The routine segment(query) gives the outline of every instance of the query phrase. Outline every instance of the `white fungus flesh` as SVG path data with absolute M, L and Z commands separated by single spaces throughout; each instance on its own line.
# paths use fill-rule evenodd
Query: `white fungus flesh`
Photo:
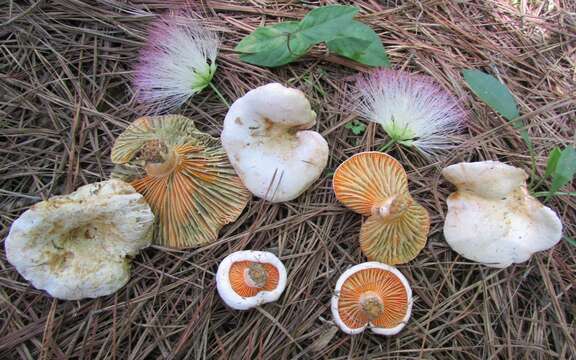
M 523 170 L 495 161 L 485 161 L 472 163 L 459 163 L 445 168 L 441 174 L 457 187 L 458 191 L 450 195 L 447 200 L 448 210 L 444 227 L 444 235 L 451 248 L 464 257 L 491 267 L 503 268 L 515 263 L 521 263 L 527 261 L 533 253 L 549 249 L 560 241 L 562 234 L 562 223 L 554 211 L 543 205 L 528 193 L 526 186 L 527 175 Z
M 74 300 L 85 298 L 95 298 L 113 293 L 126 284 L 130 275 L 130 261 L 128 256 L 136 255 L 140 249 L 149 246 L 151 239 L 151 230 L 154 219 L 153 213 L 143 197 L 128 184 L 119 180 L 111 180 L 83 186 L 69 195 L 54 197 L 34 205 L 20 216 L 13 224 L 5 243 L 7 258 L 17 271 L 35 287 L 46 291 L 55 298 Z
M 307 130 L 316 124 L 316 116 L 304 94 L 299 90 L 285 87 L 277 83 L 272 83 L 253 89 L 233 103 L 225 118 L 223 131 L 221 136 L 222 144 L 228 155 L 230 161 L 246 187 L 256 196 L 272 202 L 282 202 L 294 199 L 304 192 L 321 174 L 327 163 L 328 157 L 328 143 L 318 132 Z

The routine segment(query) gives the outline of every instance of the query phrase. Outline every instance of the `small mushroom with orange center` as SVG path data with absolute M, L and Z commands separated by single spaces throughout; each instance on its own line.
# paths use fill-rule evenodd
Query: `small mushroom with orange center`
M 380 335 L 395 335 L 403 329 L 410 317 L 412 305 L 412 291 L 406 278 L 394 267 L 377 262 L 366 262 L 352 267 L 343 273 L 337 281 L 334 297 L 332 297 L 331 308 L 334 320 L 340 329 L 346 333 L 352 335 L 362 333 L 367 327 L 373 332 Z
M 112 176 L 128 182 L 144 197 L 157 217 L 154 238 L 155 244 L 175 248 L 182 248 L 198 246 L 214 241 L 223 225 L 237 220 L 251 196 L 235 172 L 218 140 L 196 129 L 192 120 L 178 114 L 154 117 L 143 117 L 138 119 L 125 130 L 117 139 L 112 150 L 112 160 L 117 166 L 114 170 Z
M 227 256 L 220 264 L 217 271 L 216 280 L 218 293 L 224 302 L 230 307 L 237 310 L 246 310 L 267 303 L 276 301 L 280 297 L 286 286 L 287 277 L 286 270 L 282 262 L 272 253 L 260 251 L 238 251 Z
M 407 176 L 401 164 L 390 156 L 380 152 L 363 152 L 353 156 L 340 165 L 335 172 L 333 180 L 333 186 L 337 199 L 349 208 L 358 213 L 368 217 L 361 227 L 360 240 L 361 249 L 368 259 L 393 265 L 405 263 L 415 258 L 425 245 L 430 224 L 429 216 L 426 210 L 411 197 L 408 189 Z

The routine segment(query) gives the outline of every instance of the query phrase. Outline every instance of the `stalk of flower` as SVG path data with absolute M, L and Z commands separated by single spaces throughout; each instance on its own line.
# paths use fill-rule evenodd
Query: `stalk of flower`
M 217 67 L 215 62 L 218 52 L 220 41 L 216 33 L 207 29 L 200 21 L 189 16 L 184 13 L 162 16 L 152 23 L 146 45 L 140 54 L 139 62 L 136 67 L 133 85 L 137 93 L 137 100 L 151 110 L 158 113 L 168 112 L 179 107 L 192 97 L 210 85 L 223 100 L 227 106 L 226 102 L 211 82 Z
M 458 139 L 456 135 L 460 133 L 465 115 L 456 98 L 437 84 L 430 76 L 415 75 L 402 71 L 386 70 L 382 69 L 367 75 L 361 75 L 357 78 L 356 87 L 356 96 L 357 110 L 362 117 L 372 122 L 379 123 L 390 138 L 389 142 L 379 150 L 384 151 L 394 144 L 398 144 L 415 148 L 428 157 L 436 157 L 444 151 L 457 145 Z

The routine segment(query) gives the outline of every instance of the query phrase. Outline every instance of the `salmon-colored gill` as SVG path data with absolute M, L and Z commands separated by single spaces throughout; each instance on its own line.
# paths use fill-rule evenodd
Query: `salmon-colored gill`
M 250 261 L 240 261 L 232 264 L 229 271 L 229 279 L 232 289 L 239 295 L 243 297 L 252 297 L 262 291 L 272 291 L 278 286 L 279 278 L 279 273 L 276 267 L 268 263 L 262 263 Z
M 339 166 L 336 171 L 333 178 L 333 188 L 337 198 L 341 202 L 346 206 L 356 212 L 366 216 L 372 215 L 373 208 L 386 200 L 391 196 L 404 193 L 408 191 L 406 173 L 400 164 L 393 158 L 383 153 L 375 152 L 365 152 L 354 155 Z
M 374 326 L 382 328 L 393 328 L 401 323 L 407 311 L 408 303 L 406 289 L 398 277 L 391 272 L 381 269 L 363 269 L 350 276 L 341 287 L 339 295 L 338 310 L 342 321 L 350 328 L 355 329 L 364 326 L 370 322 Z

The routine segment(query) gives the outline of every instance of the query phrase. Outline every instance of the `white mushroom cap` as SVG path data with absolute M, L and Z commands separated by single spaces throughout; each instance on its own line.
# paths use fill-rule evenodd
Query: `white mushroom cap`
M 456 186 L 459 191 L 464 191 L 472 193 L 485 198 L 500 198 L 506 195 L 524 185 L 528 176 L 524 170 L 496 161 L 480 161 L 482 162 L 465 163 L 461 163 L 449 166 L 442 171 L 443 176 L 450 182 Z
M 113 293 L 126 284 L 130 275 L 130 262 L 127 256 L 136 255 L 140 249 L 149 246 L 154 218 L 151 210 L 141 195 L 128 184 L 119 180 L 110 180 L 83 186 L 73 193 L 65 196 L 57 196 L 34 205 L 15 221 L 5 242 L 5 247 L 8 260 L 24 278 L 31 282 L 34 287 L 45 290 L 53 297 L 70 300 L 99 297 Z
M 327 163 L 329 150 L 327 142 L 319 133 L 307 130 L 315 124 L 316 115 L 305 96 L 301 91 L 276 83 L 272 83 L 253 89 L 233 103 L 225 118 L 221 139 L 230 161 L 246 187 L 256 196 L 274 202 L 289 201 L 299 196 L 320 176 Z
M 485 161 L 474 163 L 459 163 L 445 168 L 442 173 L 448 180 L 457 186 L 458 190 L 447 198 L 448 211 L 444 226 L 444 235 L 450 247 L 464 257 L 491 267 L 506 267 L 512 264 L 527 261 L 533 253 L 551 248 L 562 238 L 562 224 L 556 213 L 528 194 L 525 181 L 527 177 L 523 170 L 496 161 Z
M 281 295 L 286 287 L 287 277 L 286 270 L 282 262 L 272 253 L 260 251 L 239 251 L 226 256 L 219 265 L 216 276 L 217 289 L 219 294 L 222 299 L 228 306 L 237 310 L 246 310 L 267 303 L 276 301 Z M 251 274 L 252 270 L 263 271 L 258 275 L 263 276 L 260 284 L 255 283 Z
M 412 290 L 407 280 L 402 273 L 392 266 L 378 262 L 366 262 L 354 266 L 345 271 L 338 279 L 331 302 L 331 310 L 336 325 L 344 332 L 351 335 L 362 333 L 367 327 L 376 334 L 389 336 L 397 334 L 404 328 L 410 317 L 413 303 Z M 380 304 L 380 318 L 376 318 L 366 321 L 360 309 L 362 299 L 372 294 L 378 297 Z M 350 323 L 355 323 L 361 326 L 351 327 Z M 350 285 L 343 289 L 344 285 L 350 281 Z M 343 314 L 348 314 L 348 319 L 343 318 Z M 384 326 L 380 322 L 393 325 Z M 345 301 L 347 309 L 343 307 Z M 348 296 L 345 300 L 342 296 Z

